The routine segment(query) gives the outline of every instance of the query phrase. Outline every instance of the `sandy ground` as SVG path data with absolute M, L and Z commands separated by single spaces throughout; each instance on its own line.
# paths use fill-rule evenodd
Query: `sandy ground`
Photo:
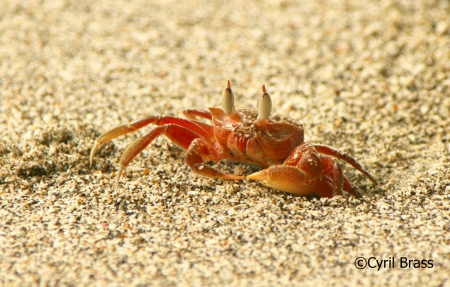
M 302 286 L 306 285 L 425 286 L 450 286 L 450 1 L 232 1 L 224 4 L 219 1 L 143 1 L 6 1 L 0 3 L 0 165 L 0 286 Z M 164 137 L 159 138 L 128 167 L 116 194 L 113 186 L 120 156 L 130 142 L 150 129 L 113 140 L 98 153 L 92 170 L 87 159 L 96 136 L 113 127 L 147 115 L 178 115 L 187 107 L 205 108 L 218 105 L 227 80 L 232 80 L 237 105 L 255 107 L 263 83 L 273 98 L 274 112 L 296 118 L 304 124 L 306 141 L 334 146 L 358 159 L 379 182 L 377 187 L 346 164 L 342 166 L 353 184 L 365 197 L 361 200 L 345 197 L 328 199 L 290 195 L 247 180 L 231 181 L 209 179 L 193 174 L 183 162 L 184 152 Z M 223 162 L 217 166 L 230 173 L 249 174 L 254 167 Z

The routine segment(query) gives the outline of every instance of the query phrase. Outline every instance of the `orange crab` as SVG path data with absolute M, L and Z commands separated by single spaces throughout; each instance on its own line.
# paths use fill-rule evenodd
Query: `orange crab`
M 123 154 L 120 160 L 120 165 L 116 180 L 117 189 L 122 172 L 136 156 L 152 142 L 159 135 L 163 134 L 186 152 L 185 161 L 192 171 L 203 176 L 232 180 L 242 180 L 244 176 L 224 173 L 204 163 L 210 161 L 218 162 L 225 159 L 256 165 L 265 168 L 246 177 L 251 180 L 256 180 L 267 186 L 290 193 L 304 195 L 315 192 L 322 197 L 332 197 L 345 191 L 359 199 L 363 196 L 352 188 L 351 184 L 344 174 L 342 168 L 337 159 L 345 161 L 363 174 L 375 184 L 376 180 L 353 158 L 329 146 L 304 142 L 304 130 L 302 125 L 289 118 L 276 115 L 270 117 L 272 106 L 271 99 L 263 84 L 259 110 L 249 109 L 236 109 L 234 105 L 234 97 L 228 80 L 227 88 L 222 93 L 223 103 L 222 108 L 214 107 L 208 111 L 193 109 L 188 109 L 183 112 L 190 120 L 172 116 L 148 116 L 133 122 L 115 128 L 103 134 L 96 140 L 90 155 L 90 161 L 91 167 L 96 153 L 103 144 L 117 137 L 137 130 L 150 124 L 158 126 L 130 145 Z M 197 120 L 204 119 L 211 121 L 212 125 Z

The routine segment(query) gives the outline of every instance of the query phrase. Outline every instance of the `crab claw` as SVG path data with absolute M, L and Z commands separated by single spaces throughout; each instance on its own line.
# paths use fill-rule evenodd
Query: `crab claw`
M 307 182 L 305 173 L 297 167 L 284 165 L 275 165 L 263 170 L 259 171 L 247 176 L 248 179 L 260 181 L 264 185 L 276 189 L 295 194 L 303 195 L 311 193 L 315 191 L 315 185 Z

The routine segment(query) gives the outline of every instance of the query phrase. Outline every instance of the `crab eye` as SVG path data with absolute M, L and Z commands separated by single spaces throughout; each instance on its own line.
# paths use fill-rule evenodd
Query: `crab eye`
M 262 91 L 263 93 L 260 99 L 259 104 L 259 110 L 258 119 L 266 120 L 269 119 L 270 113 L 271 115 L 272 104 L 270 96 L 266 91 L 264 84 L 262 87 Z
M 227 115 L 231 115 L 231 113 L 235 111 L 234 102 L 234 97 L 233 93 L 231 89 L 231 85 L 229 79 L 227 83 L 227 88 L 224 89 L 222 93 L 222 106 L 224 111 Z

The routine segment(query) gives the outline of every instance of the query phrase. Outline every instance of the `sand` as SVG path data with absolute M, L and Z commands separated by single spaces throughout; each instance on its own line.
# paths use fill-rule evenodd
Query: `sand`
M 322 285 L 399 286 L 450 286 L 450 21 L 450 1 L 228 1 L 115 1 L 4 1 L 0 6 L 0 286 L 315 286 Z M 113 187 L 119 159 L 126 147 L 151 127 L 107 143 L 96 156 L 93 168 L 89 168 L 89 153 L 97 136 L 109 129 L 147 115 L 181 115 L 184 108 L 205 108 L 220 105 L 220 94 L 229 79 L 232 83 L 237 106 L 256 107 L 262 83 L 272 96 L 274 112 L 297 119 L 305 128 L 305 141 L 330 145 L 356 158 L 379 182 L 377 187 L 348 165 L 342 163 L 346 175 L 364 198 L 359 200 L 344 195 L 330 199 L 291 195 L 248 180 L 226 181 L 197 176 L 184 163 L 184 152 L 164 137 L 157 138 L 126 170 L 117 192 Z M 229 173 L 250 174 L 255 167 L 225 162 L 213 165 Z

